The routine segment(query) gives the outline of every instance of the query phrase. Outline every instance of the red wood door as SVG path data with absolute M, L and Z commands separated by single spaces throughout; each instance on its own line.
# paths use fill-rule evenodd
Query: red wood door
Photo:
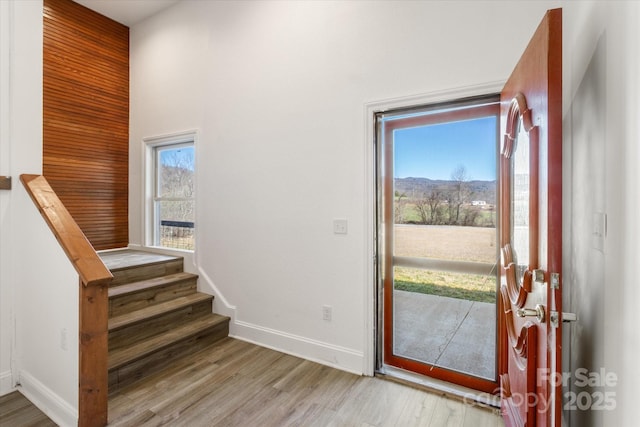
M 561 385 L 553 381 L 561 370 L 561 363 L 562 213 L 562 10 L 556 9 L 547 12 L 503 89 L 501 96 L 501 128 L 503 137 L 500 164 L 502 213 L 500 242 L 502 255 L 500 303 L 500 363 L 499 367 L 503 417 L 507 426 L 560 426 Z

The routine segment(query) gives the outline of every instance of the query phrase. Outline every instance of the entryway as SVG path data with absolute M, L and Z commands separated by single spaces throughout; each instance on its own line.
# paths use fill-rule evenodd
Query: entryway
M 497 232 L 497 177 L 499 106 L 497 95 L 479 97 L 376 114 L 378 280 L 380 292 L 379 312 L 382 333 L 378 340 L 380 359 L 377 366 L 382 370 L 388 366 L 450 382 L 491 394 L 497 391 L 497 317 L 496 300 L 498 255 Z

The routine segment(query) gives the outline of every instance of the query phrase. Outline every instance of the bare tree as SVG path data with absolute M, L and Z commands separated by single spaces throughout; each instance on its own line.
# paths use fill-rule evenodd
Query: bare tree
M 193 198 L 195 189 L 194 182 L 194 173 L 193 156 L 185 155 L 181 155 L 178 150 L 167 153 L 162 163 L 160 173 L 160 196 L 166 198 L 173 198 L 186 199 L 188 200 L 168 200 L 162 203 L 161 208 L 161 218 L 166 219 L 180 221 L 193 222 L 194 214 L 194 203 L 188 199 Z
M 399 224 L 404 223 L 404 213 L 407 201 L 406 193 L 401 193 L 395 190 L 394 217 L 394 223 Z
M 475 226 L 480 214 L 480 210 L 476 207 L 472 206 L 473 207 L 467 207 L 464 211 L 464 217 L 462 223 L 462 225 L 467 226 Z
M 178 151 L 171 151 L 163 161 L 161 169 L 161 196 L 168 197 L 193 197 L 194 193 L 194 168 L 192 156 L 180 155 Z
M 463 165 L 458 165 L 451 174 L 451 179 L 453 182 L 453 187 L 447 196 L 449 215 L 449 224 L 458 224 L 460 221 L 460 216 L 461 206 L 468 201 L 470 194 L 468 186 L 468 178 L 465 166 Z
M 436 224 L 439 220 L 440 213 L 439 209 L 438 209 L 443 199 L 443 193 L 439 190 L 435 189 L 431 191 L 431 192 L 427 198 L 427 202 L 429 206 L 430 212 L 430 224 Z
M 420 217 L 420 222 L 423 224 L 429 224 L 431 219 L 430 210 L 429 200 L 425 193 L 422 197 L 415 200 L 415 207 Z

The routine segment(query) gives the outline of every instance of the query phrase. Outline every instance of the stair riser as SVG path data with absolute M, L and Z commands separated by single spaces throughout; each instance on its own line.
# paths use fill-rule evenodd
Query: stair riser
M 185 307 L 181 309 L 163 314 L 155 318 L 147 320 L 109 332 L 109 350 L 115 350 L 133 344 L 153 336 L 170 330 L 187 323 L 201 316 L 211 315 L 212 311 L 211 299 Z
M 183 260 L 181 259 L 171 260 L 171 261 L 132 267 L 120 270 L 112 271 L 114 277 L 110 285 L 111 287 L 119 285 L 163 276 L 176 273 L 183 271 Z
M 114 278 L 109 288 L 109 361 L 109 394 L 114 393 L 122 387 L 128 385 L 171 366 L 176 358 L 196 352 L 228 336 L 229 318 L 212 312 L 212 296 L 197 292 L 197 275 L 183 272 L 183 258 L 141 251 L 123 250 L 106 252 L 100 256 L 113 274 Z
M 168 367 L 172 364 L 174 359 L 200 350 L 227 336 L 229 331 L 228 321 L 201 332 L 197 335 L 173 344 L 169 347 L 126 365 L 109 371 L 109 393 L 112 393 L 125 386 L 137 381 L 142 378 L 157 372 Z
M 109 301 L 109 316 L 114 317 L 157 304 L 176 298 L 190 294 L 195 293 L 197 289 L 196 278 L 180 281 L 165 285 L 125 295 L 111 297 Z

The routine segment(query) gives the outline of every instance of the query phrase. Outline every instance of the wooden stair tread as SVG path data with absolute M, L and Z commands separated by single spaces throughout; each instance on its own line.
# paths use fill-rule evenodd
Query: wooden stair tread
M 139 281 L 121 285 L 116 287 L 112 287 L 108 289 L 109 298 L 137 292 L 138 292 L 143 290 L 166 285 L 190 279 L 197 279 L 199 276 L 189 273 L 183 272 Z
M 106 267 L 111 271 L 116 271 L 131 268 L 136 268 L 146 265 L 150 265 L 183 258 L 181 257 L 126 249 L 112 251 L 100 252 L 99 255 Z
M 163 314 L 183 308 L 200 302 L 213 300 L 213 296 L 203 293 L 197 292 L 192 294 L 176 298 L 157 304 L 146 307 L 142 309 L 111 318 L 108 322 L 108 330 L 111 331 L 140 322 L 154 318 Z
M 227 336 L 229 332 L 229 317 L 211 313 L 213 296 L 197 291 L 198 275 L 184 272 L 184 257 L 127 249 L 99 252 L 102 260 L 112 273 L 113 279 L 108 288 L 109 303 L 108 340 L 109 344 L 108 367 L 108 383 L 110 394 L 149 375 L 171 367 L 176 359 L 197 351 Z
M 129 363 L 142 358 L 155 352 L 196 335 L 201 332 L 214 328 L 224 323 L 229 321 L 229 317 L 213 313 L 211 314 L 194 320 L 184 325 L 175 328 L 171 330 L 142 341 L 134 345 L 110 352 L 108 366 L 110 370 L 117 369 Z

